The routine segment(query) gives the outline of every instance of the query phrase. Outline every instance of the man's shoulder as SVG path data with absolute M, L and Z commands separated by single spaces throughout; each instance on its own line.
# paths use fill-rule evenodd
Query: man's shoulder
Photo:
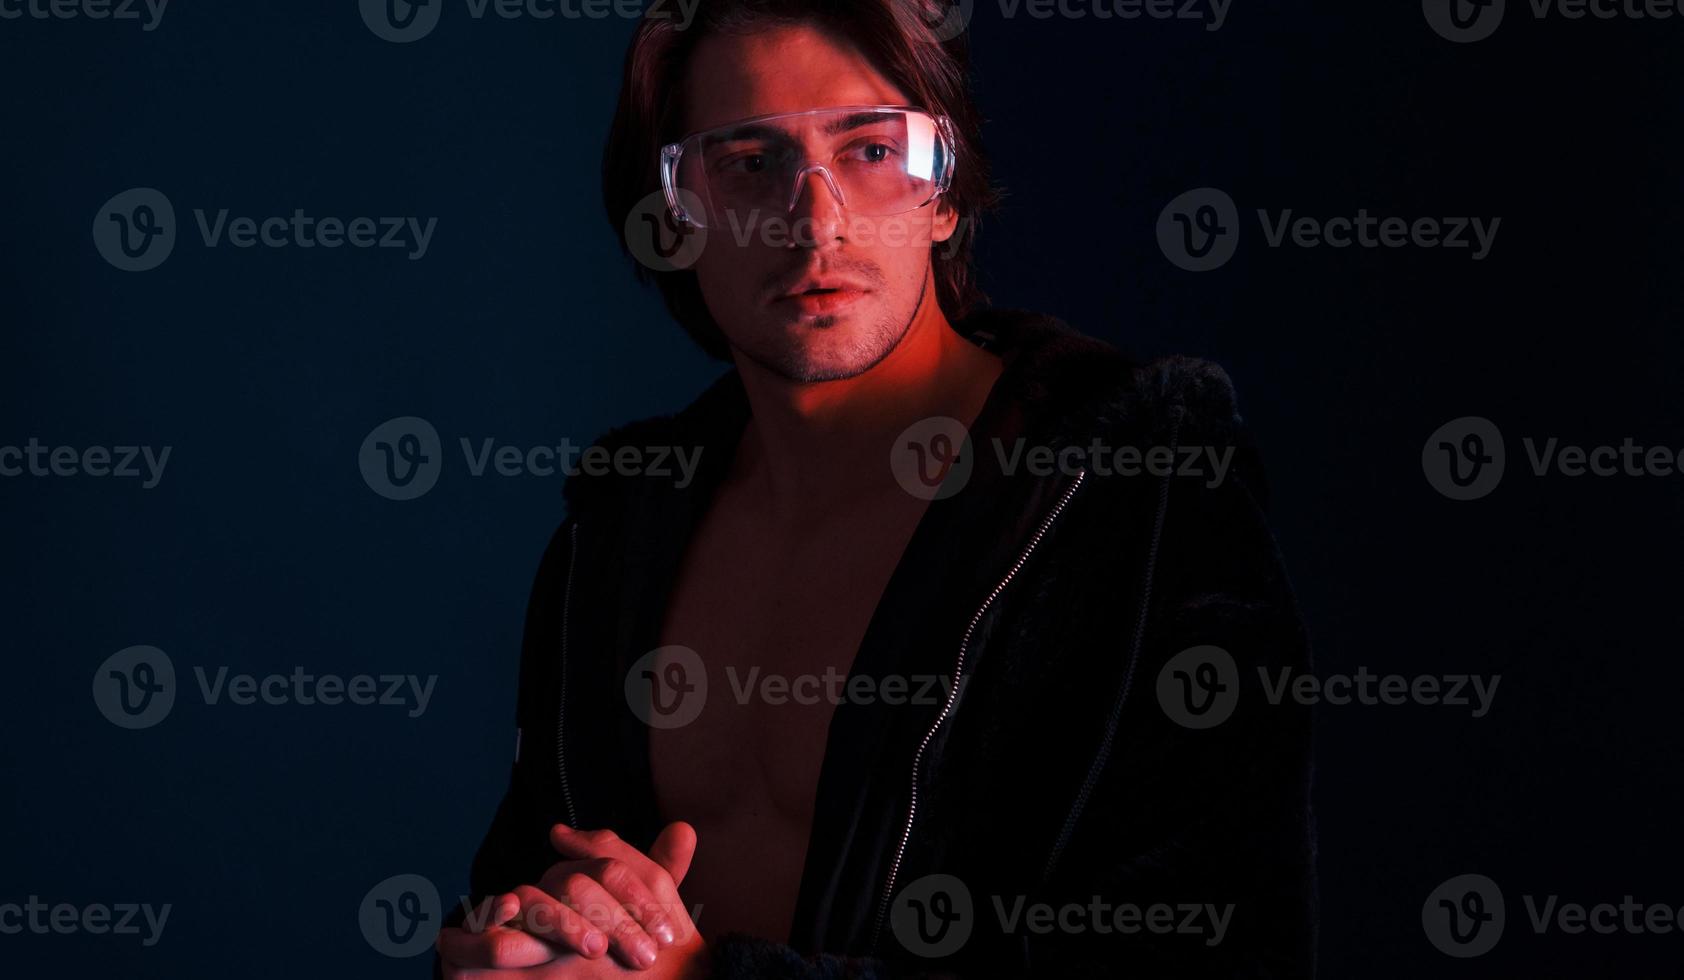
M 1049 425 L 1064 428 L 1067 435 L 1111 436 L 1123 431 L 1160 431 L 1173 423 L 1180 431 L 1219 436 L 1225 433 L 1237 434 L 1242 425 L 1233 382 L 1223 367 L 1209 360 L 1181 355 L 1141 358 L 1106 341 L 1079 331 L 1055 316 L 1019 310 L 990 310 L 967 317 L 962 323 L 966 334 L 1012 363 L 1014 395 Z
M 643 494 L 688 488 L 706 467 L 723 463 L 722 457 L 731 451 L 747 412 L 746 399 L 735 371 L 729 371 L 709 384 L 703 392 L 680 411 L 641 418 L 608 429 L 583 452 L 579 469 L 564 482 L 563 493 L 570 515 L 599 512 L 606 507 L 623 507 Z
M 683 427 L 673 415 L 660 415 L 636 420 L 610 429 L 595 440 L 581 455 L 579 467 L 564 481 L 563 494 L 570 515 L 575 517 L 594 512 L 636 490 L 651 473 L 651 467 L 669 468 L 676 454 L 691 452 L 681 444 Z

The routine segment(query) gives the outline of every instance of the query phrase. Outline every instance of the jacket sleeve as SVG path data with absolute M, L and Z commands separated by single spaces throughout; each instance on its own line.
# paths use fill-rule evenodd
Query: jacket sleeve
M 1281 678 L 1302 676 L 1310 667 L 1307 639 L 1280 554 L 1264 519 L 1262 473 L 1219 370 L 1212 368 L 1225 395 L 1190 412 L 1177 405 L 1169 428 L 1173 443 L 1233 454 L 1223 478 L 1172 476 L 1160 487 L 1141 587 L 1147 596 L 1121 645 L 1129 657 L 1107 734 L 1090 763 L 1087 788 L 1066 820 L 1060 851 L 1050 863 L 1044 900 L 1056 906 L 1094 900 L 1168 909 L 1163 929 L 1101 935 L 1095 931 L 1034 937 L 1028 948 L 1035 975 L 1109 975 L 1106 964 L 1126 975 L 1241 978 L 1301 978 L 1314 976 L 1316 917 L 1309 708 L 1281 695 Z
M 731 933 L 718 938 L 709 948 L 711 970 L 708 975 L 715 980 L 748 980 L 753 977 L 771 980 L 889 980 L 903 975 L 892 972 L 883 961 L 873 958 L 857 958 L 826 954 L 806 958 L 790 946 L 740 933 Z

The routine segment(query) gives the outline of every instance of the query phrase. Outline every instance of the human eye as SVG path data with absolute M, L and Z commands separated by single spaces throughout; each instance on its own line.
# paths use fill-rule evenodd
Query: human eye
M 843 158 L 852 163 L 875 167 L 898 164 L 904 154 L 896 141 L 881 137 L 866 137 L 848 146 Z
M 776 147 L 763 144 L 740 144 L 723 150 L 715 155 L 713 170 L 722 176 L 743 178 L 763 175 L 775 169 L 787 154 Z
M 714 169 L 717 173 L 730 176 L 750 176 L 764 172 L 769 166 L 769 161 L 765 152 L 753 151 L 745 151 L 730 154 L 717 160 Z

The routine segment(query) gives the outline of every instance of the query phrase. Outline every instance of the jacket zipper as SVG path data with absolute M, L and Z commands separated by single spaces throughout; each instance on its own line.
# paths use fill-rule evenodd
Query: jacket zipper
M 885 883 L 872 930 L 870 948 L 876 948 L 893 895 L 917 813 L 919 774 L 926 749 L 951 713 L 959 688 L 958 680 L 961 676 L 976 629 L 989 609 L 1022 569 L 1084 481 L 1087 474 L 1083 469 L 1045 517 L 1014 563 L 989 593 L 971 618 L 964 632 L 957 657 L 952 684 L 939 714 L 925 734 L 915 753 L 910 781 L 911 793 L 902 832 Z
M 558 776 L 569 825 L 579 830 L 579 822 L 568 779 L 565 752 L 565 731 L 567 688 L 569 623 L 573 580 L 577 549 L 578 523 L 573 523 L 570 527 L 568 562 L 562 602 L 560 630 L 560 686 L 557 714 L 556 743 Z

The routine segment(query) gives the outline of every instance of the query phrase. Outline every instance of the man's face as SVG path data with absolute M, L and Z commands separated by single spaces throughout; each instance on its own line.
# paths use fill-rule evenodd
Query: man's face
M 708 221 L 706 245 L 694 267 L 707 306 L 733 348 L 780 377 L 796 381 L 824 381 L 856 376 L 885 358 L 906 332 L 930 278 L 931 246 L 952 236 L 957 220 L 942 197 L 911 212 L 879 217 L 854 214 L 840 204 L 822 174 L 804 176 L 794 211 L 716 216 Z M 744 36 L 712 35 L 698 44 L 687 78 L 686 132 L 702 131 L 748 117 L 849 105 L 907 105 L 907 95 L 881 75 L 857 49 L 808 25 L 770 28 Z M 818 128 L 796 125 L 789 132 L 812 163 L 827 164 L 832 141 Z M 805 292 L 813 283 L 840 286 L 833 292 Z M 932 283 L 927 302 L 936 302 Z

